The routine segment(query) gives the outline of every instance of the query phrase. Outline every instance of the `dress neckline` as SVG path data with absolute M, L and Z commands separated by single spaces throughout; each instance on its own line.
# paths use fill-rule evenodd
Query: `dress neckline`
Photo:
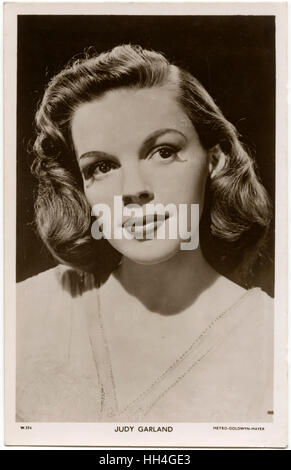
M 88 334 L 100 386 L 101 398 L 99 420 L 104 421 L 120 420 L 141 421 L 156 404 L 197 365 L 203 361 L 213 349 L 221 343 L 228 334 L 239 322 L 245 312 L 238 308 L 242 302 L 262 289 L 253 288 L 243 293 L 229 308 L 218 314 L 215 318 L 188 346 L 181 355 L 148 386 L 124 407 L 119 408 L 115 383 L 106 333 L 102 319 L 102 308 L 99 289 L 95 290 L 97 298 L 97 312 L 96 308 L 96 302 L 92 302 L 87 310 Z M 232 311 L 236 311 L 236 315 L 231 315 Z

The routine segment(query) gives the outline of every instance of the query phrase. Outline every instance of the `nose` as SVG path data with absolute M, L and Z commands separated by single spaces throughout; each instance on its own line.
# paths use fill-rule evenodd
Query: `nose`
M 124 195 L 123 196 L 123 202 L 124 206 L 126 206 L 130 204 L 137 204 L 142 205 L 147 203 L 151 201 L 154 197 L 152 193 L 146 190 L 136 194 Z
M 154 194 L 145 180 L 142 176 L 140 172 L 140 168 L 135 165 L 127 169 L 124 175 L 123 194 L 123 202 L 124 206 L 131 204 L 137 204 L 142 205 L 148 203 L 154 199 Z

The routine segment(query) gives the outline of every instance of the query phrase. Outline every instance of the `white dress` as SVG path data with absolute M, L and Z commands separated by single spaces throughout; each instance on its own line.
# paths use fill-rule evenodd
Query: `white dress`
M 30 422 L 234 422 L 267 422 L 272 420 L 273 402 L 273 302 L 260 288 L 248 290 L 230 309 L 217 314 L 216 318 L 197 338 L 193 333 L 193 341 L 185 346 L 185 352 L 145 390 L 120 410 L 118 406 L 105 331 L 100 320 L 99 301 L 99 291 L 90 275 L 80 277 L 77 272 L 61 265 L 18 284 L 17 303 L 17 386 L 16 401 L 17 421 Z

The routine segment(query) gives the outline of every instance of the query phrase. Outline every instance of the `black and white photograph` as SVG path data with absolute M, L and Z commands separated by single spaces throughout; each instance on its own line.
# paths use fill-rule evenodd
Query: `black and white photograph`
M 5 80 L 5 224 L 6 299 L 5 310 L 6 438 L 9 444 L 76 445 L 213 445 L 286 446 L 287 432 L 286 332 L 287 318 L 287 220 L 286 213 L 287 187 L 286 41 L 285 4 L 140 4 L 24 4 L 7 5 L 6 15 Z

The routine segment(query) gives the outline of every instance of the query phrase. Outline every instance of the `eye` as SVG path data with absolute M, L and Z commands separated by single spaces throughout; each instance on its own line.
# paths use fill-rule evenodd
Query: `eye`
M 118 166 L 115 162 L 108 160 L 100 160 L 98 161 L 93 163 L 86 168 L 83 169 L 83 173 L 86 180 L 92 177 L 98 177 L 104 175 L 117 168 L 118 168 Z
M 162 146 L 164 147 L 160 147 L 153 152 L 150 157 L 151 161 L 153 159 L 157 161 L 164 161 L 168 160 L 171 161 L 175 159 L 179 150 L 179 149 L 173 147 L 167 146 Z
M 105 161 L 100 161 L 95 164 L 95 166 L 94 173 L 98 172 L 103 173 L 108 173 L 111 169 L 115 168 L 115 164 L 112 163 L 114 162 L 107 161 L 103 160 Z

